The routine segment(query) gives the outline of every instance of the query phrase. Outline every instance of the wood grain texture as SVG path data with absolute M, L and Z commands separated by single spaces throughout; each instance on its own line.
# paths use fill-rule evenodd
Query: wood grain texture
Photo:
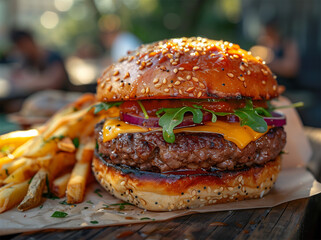
M 145 239 L 173 239 L 177 240 L 184 239 L 190 240 L 203 239 L 300 239 L 321 239 L 321 196 L 317 195 L 308 199 L 302 199 L 282 204 L 272 208 L 256 209 L 197 214 L 180 217 L 169 221 L 161 222 L 144 223 L 131 225 L 96 228 L 67 231 L 45 231 L 6 236 L 0 238 L 6 240 L 8 239 L 21 240 L 31 239 L 33 240 L 88 239 L 132 239 L 136 240 Z M 312 145 L 314 153 L 312 160 L 309 167 L 314 175 L 320 182 L 321 164 L 321 129 L 305 128 Z

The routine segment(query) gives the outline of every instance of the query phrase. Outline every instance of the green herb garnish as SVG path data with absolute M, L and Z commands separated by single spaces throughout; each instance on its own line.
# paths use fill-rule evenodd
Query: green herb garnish
M 72 141 L 76 149 L 77 148 L 79 147 L 79 138 L 77 137 L 75 137 Z
M 101 193 L 100 194 L 101 190 L 102 189 L 97 189 L 93 192 L 96 193 L 99 197 L 103 197 Z
M 90 200 L 88 200 L 87 203 L 92 204 L 94 203 Z
M 125 209 L 125 205 L 129 205 L 134 206 L 133 204 L 124 202 L 125 203 L 121 203 L 111 204 L 108 206 L 119 206 L 119 210 L 124 210 Z
M 149 119 L 149 116 L 145 108 L 141 102 L 142 101 L 137 101 L 144 115 L 145 119 Z
M 9 172 L 7 168 L 4 169 L 7 176 L 9 176 Z
M 93 107 L 94 109 L 94 114 L 96 114 L 103 110 L 107 110 L 115 106 L 119 106 L 123 103 L 121 102 L 113 102 L 109 103 L 103 102 L 97 104 L 95 104 L 92 108 L 91 106 L 90 111 Z
M 140 218 L 140 220 L 151 220 L 155 221 L 155 219 L 152 219 L 148 217 L 142 217 L 144 218 Z
M 202 111 L 198 108 L 187 107 L 185 106 L 186 107 L 176 108 L 163 108 L 157 111 L 156 115 L 161 118 L 159 120 L 159 124 L 163 129 L 163 137 L 166 142 L 170 143 L 174 143 L 175 139 L 175 136 L 173 132 L 173 129 L 181 123 L 183 122 L 184 117 L 185 113 L 190 112 L 193 114 L 193 122 L 196 123 L 201 123 L 203 119 L 203 115 Z M 163 113 L 164 111 L 164 114 L 160 117 L 160 114 Z
M 58 218 L 65 218 L 68 214 L 64 212 L 59 211 L 55 211 L 51 216 L 51 217 Z
M 90 221 L 90 223 L 94 224 L 98 224 L 100 222 L 96 221 Z
M 46 179 L 47 193 L 43 193 L 42 196 L 49 199 L 58 199 L 60 198 L 56 196 L 51 192 L 50 188 L 50 185 L 48 177 L 48 175 L 46 175 Z
M 40 204 L 39 209 L 42 209 L 43 207 L 43 205 L 41 205 Z
M 59 204 L 66 205 L 72 205 L 74 204 L 70 204 L 65 201 L 67 200 L 62 200 L 64 201 L 59 202 Z

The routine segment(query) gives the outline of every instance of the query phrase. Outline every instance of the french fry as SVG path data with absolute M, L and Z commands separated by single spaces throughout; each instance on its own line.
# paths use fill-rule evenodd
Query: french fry
M 68 181 L 66 194 L 67 198 L 67 203 L 72 204 L 78 203 L 83 201 L 85 190 L 87 180 L 90 168 L 90 163 L 88 162 L 77 162 L 74 167 L 69 181 Z
M 13 172 L 17 169 L 21 167 L 26 163 L 28 159 L 23 157 L 22 157 L 15 160 L 14 161 L 3 165 L 0 170 L 0 179 L 4 179 L 10 175 Z
M 67 173 L 57 178 L 53 181 L 52 187 L 52 191 L 55 195 L 56 196 L 60 198 L 64 197 L 66 193 L 67 185 L 71 175 L 71 173 Z
M 76 153 L 76 160 L 79 162 L 89 162 L 92 160 L 95 146 L 95 142 L 93 138 L 89 139 L 88 137 L 82 144 L 82 140 Z
M 20 183 L 30 178 L 38 171 L 39 167 L 36 163 L 36 162 L 30 159 L 23 165 L 23 166 L 17 169 L 6 178 L 3 182 L 6 183 Z
M 34 140 L 32 147 L 33 146 L 32 148 L 28 148 L 30 149 L 24 153 L 24 156 L 29 157 L 40 157 L 48 154 L 52 154 L 57 151 L 58 147 L 57 146 L 57 141 L 65 136 L 68 130 L 68 126 L 67 125 L 57 129 L 54 133 L 50 138 L 45 140 L 42 135 L 40 135 L 32 140 Z
M 34 140 L 35 139 L 31 139 L 29 140 L 14 150 L 13 153 L 5 157 L 1 158 L 0 159 L 0 168 L 5 164 L 12 162 L 17 158 L 22 156 L 26 151 L 32 147 Z
M 57 145 L 59 150 L 67 152 L 71 152 L 71 153 L 75 151 L 76 150 L 75 146 L 72 141 L 69 137 L 67 137 L 63 138 L 63 139 L 59 141 Z
M 49 169 L 48 168 L 50 174 L 49 175 L 51 179 L 55 178 L 57 176 L 63 171 L 67 168 L 72 166 L 76 163 L 75 154 L 71 153 L 64 152 L 60 152 L 55 155 L 54 155 L 50 166 Z
M 21 202 L 25 196 L 27 192 L 29 184 L 28 185 L 29 179 L 23 182 L 6 188 L 1 191 L 0 192 L 0 213 L 10 209 Z
M 41 203 L 42 198 L 42 194 L 46 183 L 46 179 L 48 175 L 48 171 L 42 168 L 35 174 L 30 183 L 28 189 L 26 196 L 24 198 L 17 208 L 19 209 L 17 210 L 24 211 L 33 208 L 37 206 Z
M 11 145 L 15 145 L 13 146 L 17 147 L 21 145 L 39 134 L 38 130 L 34 129 L 30 129 L 32 130 L 20 131 L 16 131 L 5 134 L 0 136 L 0 148 L 4 146 Z

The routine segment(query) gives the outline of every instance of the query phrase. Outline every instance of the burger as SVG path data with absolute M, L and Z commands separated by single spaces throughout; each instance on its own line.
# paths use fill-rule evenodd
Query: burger
M 283 128 L 286 118 L 273 110 L 270 100 L 279 96 L 278 86 L 275 77 L 261 59 L 255 57 L 235 44 L 198 37 L 165 40 L 142 46 L 107 68 L 98 80 L 97 97 L 102 103 L 102 110 L 116 105 L 119 110 L 119 117 L 106 119 L 98 124 L 95 129 L 97 145 L 92 167 L 96 179 L 113 196 L 144 209 L 155 211 L 168 211 L 193 208 L 209 205 L 262 197 L 270 191 L 277 178 L 281 164 L 280 154 L 286 142 L 286 134 Z

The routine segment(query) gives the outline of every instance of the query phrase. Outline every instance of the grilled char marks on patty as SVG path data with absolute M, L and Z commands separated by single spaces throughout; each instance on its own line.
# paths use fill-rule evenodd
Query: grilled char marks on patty
M 239 149 L 236 144 L 224 139 L 222 135 L 213 133 L 200 133 L 184 132 L 175 134 L 175 142 L 171 144 L 165 142 L 161 131 L 142 133 L 130 133 L 120 134 L 111 141 L 103 142 L 102 130 L 103 122 L 96 125 L 95 133 L 99 148 L 98 152 L 103 155 L 105 160 L 114 164 L 122 164 L 146 171 L 162 172 L 183 169 L 196 169 L 200 168 L 207 169 L 216 168 L 233 170 L 231 169 L 258 164 L 263 164 L 276 158 L 285 146 L 286 140 L 286 134 L 282 127 L 271 128 L 265 135 L 255 141 L 250 143 L 243 149 Z

